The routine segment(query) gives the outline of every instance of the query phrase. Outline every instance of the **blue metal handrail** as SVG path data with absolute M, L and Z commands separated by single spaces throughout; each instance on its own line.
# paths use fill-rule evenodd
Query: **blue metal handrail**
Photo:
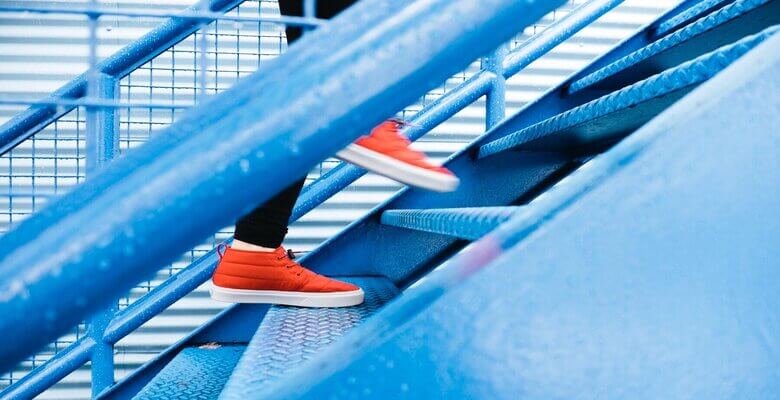
M 287 184 L 290 176 L 302 176 L 315 163 L 327 157 L 456 71 L 562 2 L 546 2 L 493 0 L 476 3 L 464 0 L 425 0 L 396 13 L 397 2 L 386 0 L 365 0 L 334 19 L 328 26 L 307 36 L 285 56 L 271 62 L 262 74 L 255 73 L 225 93 L 196 108 L 137 151 L 133 151 L 104 168 L 96 176 L 24 222 L 0 240 L 5 248 L 13 249 L 0 260 L 4 318 L 0 324 L 1 332 L 20 338 L 13 348 L 0 348 L 0 370 L 7 370 L 12 364 L 66 330 L 96 308 L 107 303 L 190 244 L 231 221 L 251 205 L 268 198 Z M 271 169 L 283 162 L 290 175 L 271 174 Z M 199 219 L 187 216 L 195 205 L 200 211 Z M 289 76 L 289 65 L 298 67 L 295 79 Z M 241 183 L 249 180 L 263 183 L 249 187 Z M 416 57 L 396 57 L 399 51 Z
M 9 398 L 23 393 L 31 397 L 44 390 L 88 360 L 90 354 L 100 342 L 112 345 L 204 282 L 210 277 L 217 260 L 216 254 L 211 251 L 131 305 L 114 316 L 106 327 L 102 341 L 95 338 L 82 338 L 8 388 L 3 395 Z M 481 97 L 491 92 L 497 80 L 512 76 L 605 13 L 620 4 L 623 0 L 593 0 L 581 5 L 503 57 L 493 60 L 502 64 L 501 70 L 483 70 L 450 91 L 415 115 L 405 133 L 410 139 L 415 140 Z M 302 193 L 291 220 L 294 221 L 363 175 L 365 171 L 360 168 L 346 164 L 341 164 L 306 187 Z M 489 102 L 486 111 L 488 115 L 497 115 Z M 497 96 L 496 105 L 503 109 L 503 96 Z M 493 126 L 499 120 L 488 118 L 488 128 Z

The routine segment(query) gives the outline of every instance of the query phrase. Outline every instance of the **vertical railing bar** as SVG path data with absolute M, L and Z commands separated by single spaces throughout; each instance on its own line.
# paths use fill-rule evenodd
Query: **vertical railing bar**
M 98 14 L 87 13 L 88 21 L 89 36 L 88 40 L 89 52 L 88 57 L 89 69 L 87 77 L 86 88 L 87 98 L 94 99 L 98 97 L 97 89 L 98 85 L 99 73 L 96 68 L 97 62 L 97 36 Z M 98 158 L 93 156 L 97 153 L 97 146 L 100 141 L 98 136 L 96 123 L 91 123 L 99 109 L 92 107 L 87 107 L 87 124 L 86 122 L 87 136 L 86 167 L 88 174 L 97 168 Z M 88 8 L 93 9 L 98 5 L 96 0 L 89 0 Z
M 118 148 L 116 108 L 87 107 L 86 121 L 86 175 L 90 177 L 114 157 Z M 106 328 L 117 311 L 116 302 L 91 317 L 87 334 L 95 343 L 90 355 L 91 365 L 91 388 L 92 398 L 96 396 L 114 383 L 114 349 L 112 344 L 105 342 L 103 338 Z M 89 69 L 86 90 L 88 99 L 115 100 L 118 92 L 118 80 L 97 70 L 98 58 L 97 50 L 98 46 L 97 30 L 99 14 L 87 14 L 89 21 Z M 98 0 L 90 0 L 89 7 L 93 10 L 98 4 Z
M 208 38 L 209 24 L 205 23 L 201 25 L 200 33 L 201 39 L 199 49 L 201 55 L 199 69 L 200 67 L 199 76 L 200 96 L 195 99 L 197 102 L 207 95 L 207 75 L 208 59 L 207 61 L 208 53 Z M 200 9 L 204 9 L 209 11 L 208 0 L 201 0 L 198 7 Z
M 303 13 L 304 17 L 308 19 L 312 19 L 316 17 L 316 0 L 303 0 Z M 307 26 L 303 28 L 303 35 L 310 31 L 315 27 Z

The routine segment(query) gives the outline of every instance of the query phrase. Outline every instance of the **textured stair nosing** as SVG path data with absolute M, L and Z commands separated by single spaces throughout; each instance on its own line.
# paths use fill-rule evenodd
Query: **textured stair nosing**
M 568 89 L 570 94 L 603 81 L 638 64 L 686 42 L 698 36 L 721 26 L 760 7 L 767 5 L 778 0 L 745 0 L 736 2 L 726 6 L 679 30 L 627 55 L 575 81 Z
M 308 308 L 281 306 L 274 306 L 269 310 L 227 383 L 220 398 L 227 400 L 245 400 L 257 395 L 273 381 L 300 366 L 317 354 L 319 350 L 333 343 L 347 331 L 367 318 L 399 293 L 393 282 L 381 277 L 343 278 L 343 280 L 359 285 L 365 292 L 365 302 L 359 306 L 342 308 Z
M 710 12 L 731 0 L 704 0 L 683 11 L 659 25 L 655 32 L 656 35 L 661 36 L 685 24 L 686 23 L 699 18 L 704 14 Z
M 472 207 L 467 208 L 430 209 L 424 210 L 389 210 L 382 213 L 381 223 L 386 225 L 409 229 L 454 236 L 462 239 L 475 240 L 483 236 L 508 219 L 522 208 L 520 207 Z
M 702 83 L 722 70 L 757 45 L 778 31 L 778 26 L 773 26 L 757 34 L 753 35 L 687 62 L 676 67 L 577 107 L 481 146 L 479 150 L 479 157 L 482 158 L 506 150 L 520 147 L 554 134 L 625 109 L 633 108 L 634 112 L 641 112 L 640 104 L 673 92 Z M 555 145 L 545 146 L 547 150 L 559 150 Z M 596 141 L 603 141 L 605 137 L 598 137 Z

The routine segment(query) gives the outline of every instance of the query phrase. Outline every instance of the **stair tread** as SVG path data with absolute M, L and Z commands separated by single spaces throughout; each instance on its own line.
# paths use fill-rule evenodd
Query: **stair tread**
M 216 399 L 227 381 L 231 372 L 239 360 L 246 347 L 245 345 L 206 345 L 197 347 L 190 347 L 182 349 L 133 399 L 189 399 L 193 398 L 202 399 Z
M 748 51 L 777 32 L 780 27 L 774 26 L 737 42 L 720 48 L 681 65 L 530 126 L 512 133 L 481 146 L 479 150 L 479 158 L 510 149 L 552 151 L 570 151 L 617 140 L 644 124 L 678 99 L 725 68 Z
M 226 386 L 221 398 L 242 400 L 261 391 L 265 384 L 282 376 L 311 358 L 322 348 L 329 345 L 350 329 L 363 321 L 398 294 L 398 288 L 389 280 L 382 277 L 343 278 L 343 280 L 359 285 L 365 292 L 365 302 L 359 306 L 343 308 L 310 308 L 279 306 L 271 307 L 248 346 Z
M 477 207 L 455 208 L 424 209 L 388 210 L 381 215 L 381 223 L 386 225 L 453 236 L 469 240 L 475 240 L 483 236 L 510 218 L 523 207 L 517 206 L 507 206 L 505 207 Z
M 665 21 L 659 25 L 655 32 L 656 35 L 661 36 L 678 28 L 689 22 L 694 20 L 709 12 L 730 2 L 732 0 L 704 0 L 684 10 L 673 17 Z
M 673 67 L 692 58 L 713 50 L 720 46 L 737 40 L 746 35 L 755 33 L 767 27 L 780 22 L 780 0 L 742 0 L 723 7 L 679 30 L 625 56 L 575 81 L 569 88 L 569 93 L 574 93 L 588 87 L 595 86 L 610 88 L 619 87 L 636 80 L 645 78 L 664 69 Z

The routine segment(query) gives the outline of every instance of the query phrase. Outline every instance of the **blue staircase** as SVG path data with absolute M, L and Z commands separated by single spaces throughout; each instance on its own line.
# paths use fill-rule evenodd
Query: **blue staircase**
M 407 187 L 301 259 L 309 269 L 356 283 L 366 290 L 366 303 L 347 309 L 314 309 L 237 304 L 123 380 L 102 391 L 98 398 L 219 398 L 224 400 L 255 398 L 769 398 L 780 396 L 780 331 L 776 235 L 780 161 L 780 25 L 780 1 L 776 0 L 685 1 L 511 117 L 507 117 L 446 162 L 463 182 L 455 193 L 431 193 Z M 0 261 L 0 293 L 12 293 L 0 310 L 10 316 L 0 331 L 13 335 L 39 325 L 46 327 L 15 349 L 2 349 L 1 358 L 14 361 L 132 283 L 140 271 L 153 271 L 153 260 L 168 257 L 272 193 L 366 129 L 556 6 L 550 2 L 421 0 L 405 17 L 385 26 L 393 1 L 367 0 L 309 36 L 275 64 L 194 111 L 144 148 L 108 165 L 102 173 L 1 240 L 3 248 L 16 249 Z M 417 116 L 407 133 L 413 140 L 449 116 L 454 103 L 472 102 L 487 92 L 489 105 L 506 78 L 615 5 L 593 0 L 572 14 L 566 34 L 543 37 L 488 67 Z M 365 172 L 342 164 L 305 189 L 292 219 L 296 219 Z M 102 217 L 117 242 L 77 241 L 73 251 L 46 252 L 65 232 Z M 68 311 L 38 300 L 85 277 L 83 306 Z M 217 258 L 213 252 L 186 270 L 173 290 L 186 292 L 207 278 Z M 99 270 L 88 258 L 112 260 L 131 256 L 121 273 L 87 275 Z M 193 208 L 206 206 L 201 221 L 187 221 L 164 238 L 163 228 Z M 221 201 L 247 179 L 262 179 L 267 185 Z M 19 273 L 21 255 L 46 254 L 30 267 L 37 275 Z M 302 64 L 300 80 L 282 80 L 284 63 Z M 29 285 L 30 295 L 21 299 L 5 282 L 13 280 Z M 277 106 L 299 98 L 300 111 L 285 116 Z M 53 318 L 18 318 L 25 311 L 46 308 Z M 127 245 L 146 244 L 150 256 L 122 253 Z M 263 177 L 284 159 L 290 176 Z M 338 44 L 362 30 L 367 32 L 345 51 Z M 99 206 L 122 202 L 121 213 L 102 212 Z M 132 198 L 139 185 L 154 188 L 142 197 Z M 216 161 L 220 174 L 206 176 Z

